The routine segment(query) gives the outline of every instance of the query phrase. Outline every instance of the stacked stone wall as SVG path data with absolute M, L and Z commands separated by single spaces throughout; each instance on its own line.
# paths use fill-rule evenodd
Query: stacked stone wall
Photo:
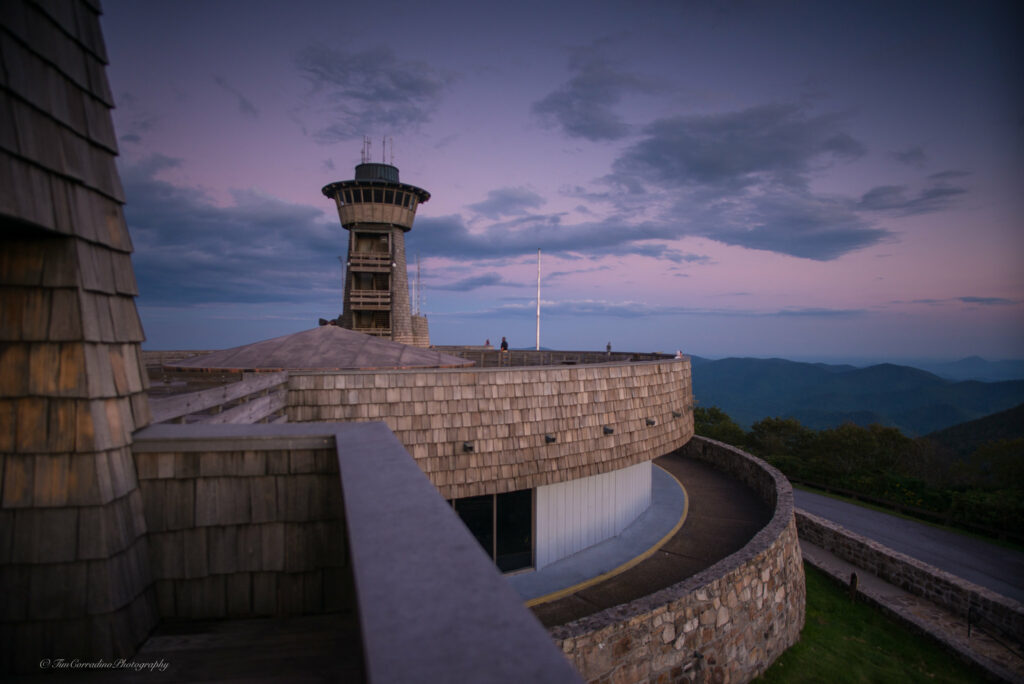
M 684 445 L 693 434 L 691 375 L 688 359 L 656 362 L 607 364 L 589 366 L 366 372 L 292 372 L 289 379 L 288 422 L 329 421 L 383 421 L 388 425 L 446 499 L 532 488 L 609 472 L 662 456 Z
M 741 550 L 683 582 L 641 598 L 549 630 L 563 650 L 588 682 L 746 682 L 760 674 L 783 652 L 798 640 L 804 624 L 806 590 L 790 485 L 780 473 L 765 462 L 730 446 L 695 436 L 685 450 L 689 455 L 709 462 L 749 483 L 774 510 L 772 520 Z
M 890 583 L 947 609 L 967 621 L 969 610 L 975 622 L 980 617 L 993 624 L 1019 641 L 1024 643 L 1024 604 L 957 577 L 850 531 L 837 524 L 804 511 L 798 511 L 796 516 L 799 533 L 801 538 L 834 554 L 838 557 Z
M 353 599 L 336 449 L 248 450 L 151 451 L 142 443 L 135 454 L 149 543 L 149 561 L 154 578 L 159 615 L 163 618 L 204 619 L 303 614 L 352 610 Z

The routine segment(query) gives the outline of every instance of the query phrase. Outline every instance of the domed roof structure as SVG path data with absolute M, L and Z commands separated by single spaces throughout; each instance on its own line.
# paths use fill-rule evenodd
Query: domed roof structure
M 164 366 L 168 368 L 186 370 L 275 371 L 284 370 L 365 370 L 439 368 L 454 368 L 474 365 L 472 361 L 428 349 L 411 346 L 331 325 L 325 325 L 317 328 L 194 357 Z

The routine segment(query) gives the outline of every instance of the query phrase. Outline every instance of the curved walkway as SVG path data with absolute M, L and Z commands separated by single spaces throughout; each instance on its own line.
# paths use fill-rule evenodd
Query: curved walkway
M 684 484 L 688 497 L 688 512 L 683 526 L 659 549 L 635 566 L 610 578 L 553 601 L 535 605 L 531 608 L 545 626 L 559 625 L 641 597 L 684 580 L 740 549 L 770 520 L 771 513 L 754 492 L 738 480 L 705 463 L 676 454 L 670 454 L 654 461 Z

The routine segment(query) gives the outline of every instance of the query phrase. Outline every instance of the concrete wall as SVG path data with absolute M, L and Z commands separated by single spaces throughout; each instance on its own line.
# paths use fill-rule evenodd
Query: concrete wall
M 794 515 L 792 489 L 782 474 L 765 462 L 728 445 L 696 437 L 686 446 L 686 454 L 709 462 L 752 485 L 774 511 L 771 521 L 742 549 L 693 577 L 651 595 L 549 630 L 588 682 L 661 682 L 693 681 L 746 682 L 764 671 L 784 651 L 798 640 L 804 623 L 805 583 Z
M 581 366 L 374 372 L 292 372 L 289 379 L 288 422 L 327 421 L 385 421 L 446 499 L 540 487 L 618 470 L 659 457 L 684 445 L 693 434 L 692 391 L 688 359 L 631 363 L 617 363 Z M 466 442 L 472 444 L 473 452 L 463 450 Z M 548 443 L 544 435 L 552 435 L 556 441 Z
M 955 614 L 962 616 L 966 624 L 969 608 L 973 616 L 981 616 L 1024 643 L 1024 605 L 1018 602 L 950 574 L 850 531 L 837 524 L 804 511 L 798 511 L 796 516 L 800 537 L 873 574 L 896 586 L 948 609 Z
M 553 562 L 619 534 L 650 506 L 652 465 L 649 461 L 619 470 L 590 477 L 536 488 L 536 509 L 535 566 L 538 570 Z

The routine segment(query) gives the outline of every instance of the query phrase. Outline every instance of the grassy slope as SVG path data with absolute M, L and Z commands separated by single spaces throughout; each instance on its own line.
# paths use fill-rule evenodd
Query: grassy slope
M 769 682 L 975 682 L 984 679 L 984 673 L 962 662 L 931 640 L 912 631 L 875 609 L 861 602 L 851 602 L 846 592 L 820 571 L 805 565 L 807 584 L 806 623 L 799 642 L 782 655 L 758 681 Z

